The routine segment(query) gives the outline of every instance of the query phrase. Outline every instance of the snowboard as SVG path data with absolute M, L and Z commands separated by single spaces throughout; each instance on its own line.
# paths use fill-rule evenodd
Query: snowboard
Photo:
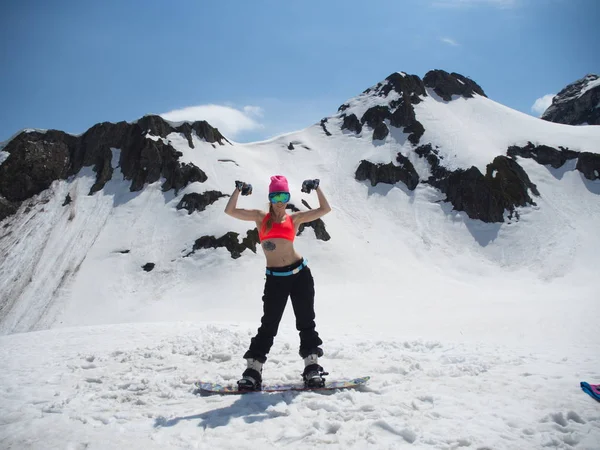
M 231 385 L 221 385 L 216 383 L 199 381 L 195 383 L 197 389 L 195 393 L 203 395 L 219 394 L 224 395 L 228 394 L 235 395 L 251 393 L 273 393 L 291 391 L 329 391 L 343 389 L 350 389 L 359 387 L 365 385 L 370 378 L 369 376 L 351 379 L 331 381 L 326 382 L 324 387 L 311 388 L 306 386 L 302 383 L 296 383 L 272 385 L 267 384 L 262 386 L 261 391 L 253 391 L 239 390 L 237 384 Z

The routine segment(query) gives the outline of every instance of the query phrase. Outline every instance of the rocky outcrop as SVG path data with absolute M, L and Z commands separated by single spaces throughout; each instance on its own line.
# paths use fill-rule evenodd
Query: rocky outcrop
M 142 266 L 143 271 L 149 272 L 152 271 L 155 267 L 155 263 L 149 262 Z
M 580 125 L 584 124 L 593 125 L 600 125 L 600 78 L 598 75 L 590 74 L 583 78 L 567 86 L 554 97 L 551 106 L 542 114 L 541 118 L 548 121 L 565 124 L 574 125 Z
M 519 219 L 515 208 L 535 204 L 528 191 L 539 197 L 539 192 L 520 165 L 513 159 L 503 156 L 496 157 L 492 163 L 487 165 L 485 176 L 475 167 L 450 171 L 442 166 L 438 157 L 430 145 L 419 147 L 417 154 L 427 158 L 432 166 L 432 174 L 426 182 L 439 189 L 447 195 L 445 201 L 450 202 L 455 210 L 464 212 L 472 219 L 477 219 L 486 222 L 503 222 L 505 211 L 509 212 L 509 217 L 515 215 Z
M 420 96 L 427 96 L 424 83 L 417 75 L 410 75 L 403 73 L 395 72 L 386 78 L 386 83 L 382 84 L 379 95 L 388 97 L 389 93 L 393 91 L 399 94 L 402 100 L 407 99 L 413 104 L 417 104 L 421 102 Z M 392 108 L 396 108 L 398 104 L 393 102 L 389 104 Z
M 4 149 L 10 155 L 0 167 L 0 194 L 9 202 L 17 203 L 29 198 L 48 188 L 55 179 L 63 179 L 72 174 L 71 167 L 71 162 L 78 149 L 78 139 L 74 136 L 55 130 L 50 130 L 44 133 L 40 132 L 22 132 L 8 143 Z
M 302 234 L 303 231 L 307 228 L 313 228 L 315 235 L 318 240 L 327 241 L 331 239 L 331 237 L 327 231 L 323 220 L 319 218 L 319 219 L 309 222 L 301 224 L 298 232 L 298 236 Z
M 355 114 L 351 114 L 347 116 L 343 114 L 342 130 L 346 129 L 355 133 L 360 134 L 362 130 L 362 125 L 361 123 Z
M 413 106 L 421 101 L 421 96 L 427 96 L 424 84 L 418 76 L 395 72 L 387 77 L 385 81 L 378 84 L 374 87 L 368 89 L 362 93 L 384 98 L 391 97 L 387 104 L 373 106 L 366 111 L 359 120 L 354 113 L 348 114 L 344 113 L 340 116 L 343 120 L 341 128 L 353 131 L 358 135 L 362 130 L 363 125 L 369 126 L 373 131 L 373 140 L 382 140 L 390 133 L 386 120 L 392 126 L 402 129 L 404 133 L 409 134 L 408 140 L 416 145 L 425 131 L 423 126 L 417 121 Z M 349 109 L 351 105 L 343 104 L 337 111 L 343 112 Z
M 364 113 L 361 119 L 361 123 L 362 125 L 366 124 L 372 128 L 374 128 L 385 120 L 391 118 L 391 113 L 388 106 L 379 105 L 370 108 Z
M 387 106 L 375 106 L 368 109 L 361 118 L 361 125 L 367 125 L 373 129 L 373 140 L 383 140 L 389 133 L 389 129 L 383 120 L 391 118 L 391 114 Z
M 392 74 L 383 81 L 375 86 L 364 91 L 362 94 L 385 99 L 389 98 L 389 102 L 377 100 L 378 104 L 366 110 L 360 119 L 352 112 L 351 104 L 346 103 L 340 106 L 338 110 L 343 121 L 341 126 L 342 130 L 350 130 L 358 134 L 362 131 L 362 126 L 367 124 L 373 131 L 373 140 L 382 140 L 389 134 L 388 124 L 401 130 L 408 135 L 408 140 L 414 145 L 418 145 L 425 131 L 424 126 L 418 121 L 415 113 L 414 106 L 422 101 L 422 98 L 428 96 L 426 88 L 432 88 L 436 94 L 447 101 L 451 101 L 454 94 L 469 98 L 477 94 L 486 96 L 482 88 L 472 80 L 456 73 L 450 73 L 440 70 L 435 70 L 427 73 L 422 81 L 418 76 L 397 72 Z
M 206 207 L 214 203 L 223 197 L 229 196 L 218 191 L 207 191 L 201 194 L 193 193 L 185 194 L 176 207 L 177 210 L 184 209 L 188 210 L 188 215 L 194 212 L 200 212 L 205 211 Z
M 203 236 L 196 240 L 191 251 L 184 257 L 187 257 L 193 254 L 200 249 L 218 248 L 223 247 L 229 251 L 233 259 L 239 258 L 245 249 L 249 249 L 256 254 L 256 247 L 259 243 L 258 231 L 255 229 L 248 231 L 246 236 L 241 243 L 238 241 L 239 233 L 229 232 L 218 238 L 214 236 Z
M 451 101 L 453 94 L 467 98 L 472 98 L 474 94 L 486 96 L 483 90 L 476 82 L 457 73 L 449 73 L 442 70 L 435 70 L 427 72 L 423 80 L 425 86 L 433 89 L 436 94 L 446 101 Z
M 331 133 L 327 130 L 326 123 L 329 121 L 327 120 L 329 119 L 325 118 L 321 120 L 320 124 L 326 135 L 327 136 L 331 136 Z
M 425 129 L 421 123 L 417 121 L 413 105 L 412 97 L 408 95 L 403 95 L 402 99 L 396 102 L 397 106 L 395 111 L 391 114 L 390 121 L 391 125 L 397 128 L 402 128 L 405 133 L 409 134 L 408 139 L 412 144 L 417 145 L 425 130 Z
M 318 240 L 327 241 L 331 239 L 331 237 L 328 233 L 326 229 L 325 224 L 323 220 L 319 218 L 313 221 L 301 224 L 298 231 L 297 235 L 300 236 L 304 230 L 308 227 L 313 228 L 315 235 Z M 287 209 L 291 209 L 294 213 L 300 210 L 293 205 L 294 204 L 289 204 Z M 303 199 L 302 202 L 307 209 L 312 209 L 308 203 Z
M 12 215 L 16 213 L 18 209 L 18 203 L 14 202 L 10 202 L 3 197 L 0 196 L 0 221 L 7 217 Z
M 0 221 L 14 212 L 22 201 L 47 189 L 54 180 L 66 178 L 77 173 L 84 167 L 92 166 L 96 174 L 96 180 L 89 194 L 102 189 L 113 173 L 113 149 L 120 150 L 119 167 L 125 178 L 131 180 L 130 191 L 140 191 L 146 183 L 153 183 L 164 177 L 163 190 L 178 190 L 190 183 L 207 181 L 206 174 L 199 168 L 191 164 L 179 163 L 180 152 L 176 151 L 165 139 L 170 133 L 179 132 L 185 134 L 192 147 L 192 130 L 199 137 L 213 144 L 224 145 L 227 140 L 206 122 L 187 123 L 175 128 L 158 116 L 146 116 L 136 122 L 99 123 L 80 136 L 74 136 L 53 129 L 46 132 L 21 132 L 2 149 L 10 154 L 0 167 L 0 206 Z
M 517 156 L 525 158 L 529 158 L 533 159 L 538 163 L 542 165 L 549 165 L 557 169 L 563 166 L 566 161 L 577 158 L 580 153 L 563 148 L 557 149 L 544 145 L 535 145 L 530 142 L 524 147 L 514 146 L 509 147 L 506 154 L 513 158 Z
M 362 160 L 357 169 L 355 175 L 355 180 L 360 181 L 369 180 L 373 187 L 380 183 L 394 184 L 401 181 L 411 190 L 415 189 L 419 181 L 418 175 L 412 164 L 407 158 L 398 153 L 397 160 L 401 165 L 395 165 L 391 162 L 387 164 L 375 164 L 365 160 Z
M 508 147 L 507 155 L 514 158 L 517 157 L 530 158 L 542 165 L 548 165 L 556 169 L 560 168 L 569 160 L 577 159 L 576 169 L 584 175 L 587 179 L 592 180 L 600 179 L 600 154 L 574 151 L 561 147 L 558 149 L 543 145 L 536 146 L 530 142 L 525 147 L 514 146 Z
M 595 180 L 600 179 L 600 154 L 589 153 L 587 152 L 582 152 L 579 156 L 576 168 L 578 170 L 589 180 Z
M 381 122 L 376 125 L 373 130 L 373 140 L 384 140 L 387 136 L 389 133 L 389 129 L 386 125 L 385 123 Z

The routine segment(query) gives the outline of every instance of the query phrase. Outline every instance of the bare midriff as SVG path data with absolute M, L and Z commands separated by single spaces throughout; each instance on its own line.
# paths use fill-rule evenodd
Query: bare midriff
M 266 267 L 284 267 L 292 264 L 302 259 L 302 257 L 294 248 L 293 241 L 281 238 L 274 238 L 270 239 L 267 239 L 261 242 L 261 245 L 266 258 Z M 257 223 L 257 227 L 261 227 L 262 223 Z M 297 227 L 295 226 L 295 232 L 297 232 Z

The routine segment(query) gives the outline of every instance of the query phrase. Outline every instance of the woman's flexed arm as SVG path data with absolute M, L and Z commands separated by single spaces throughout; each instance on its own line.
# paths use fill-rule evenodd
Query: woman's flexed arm
M 225 208 L 225 213 L 240 220 L 251 221 L 257 222 L 261 220 L 262 211 L 255 209 L 247 209 L 237 208 L 237 202 L 240 192 L 244 195 L 250 195 L 252 191 L 251 185 L 247 185 L 246 183 L 236 182 L 236 188 L 232 194 Z
M 306 180 L 303 184 L 302 192 L 309 193 L 313 190 L 316 191 L 319 202 L 319 207 L 308 211 L 298 212 L 293 214 L 294 223 L 299 224 L 313 221 L 323 216 L 331 211 L 331 208 L 323 192 L 319 186 L 319 180 L 315 179 L 316 180 Z

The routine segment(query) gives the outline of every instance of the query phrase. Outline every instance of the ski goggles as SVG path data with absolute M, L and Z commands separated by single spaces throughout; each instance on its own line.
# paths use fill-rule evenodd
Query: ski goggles
M 290 198 L 290 193 L 288 192 L 274 192 L 269 194 L 269 199 L 272 204 L 275 204 L 281 202 L 281 203 L 285 203 L 289 202 Z

